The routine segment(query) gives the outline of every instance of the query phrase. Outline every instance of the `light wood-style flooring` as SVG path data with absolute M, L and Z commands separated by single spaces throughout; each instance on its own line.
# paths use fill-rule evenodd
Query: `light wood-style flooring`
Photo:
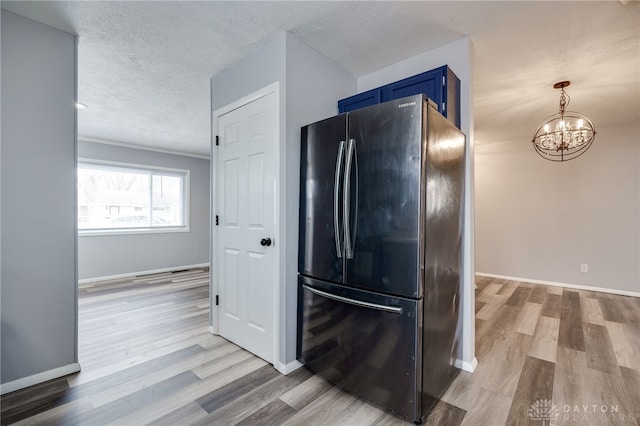
M 406 422 L 337 389 L 303 368 L 284 377 L 264 361 L 221 338 L 208 333 L 208 269 L 198 269 L 82 285 L 79 290 L 79 356 L 82 372 L 2 396 L 1 424 L 48 425 L 236 425 L 400 425 Z M 640 299 L 479 277 L 476 298 L 477 356 L 479 364 L 474 374 L 462 372 L 425 422 L 430 425 L 480 425 L 637 425 L 640 420 Z

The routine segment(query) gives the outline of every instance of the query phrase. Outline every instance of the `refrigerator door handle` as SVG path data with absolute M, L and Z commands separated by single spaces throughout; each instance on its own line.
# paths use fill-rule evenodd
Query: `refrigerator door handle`
M 350 202 L 351 196 L 350 189 L 351 175 L 355 149 L 355 139 L 349 139 L 347 149 L 347 156 L 345 170 L 344 188 L 343 193 L 344 198 L 343 211 L 343 216 L 345 232 L 345 256 L 348 260 L 353 258 L 353 250 L 351 238 L 350 221 Z
M 343 162 L 345 141 L 340 141 L 337 155 L 336 166 L 334 181 L 334 232 L 336 248 L 337 257 L 342 258 L 340 231 L 339 220 L 339 197 L 338 197 L 340 185 L 340 176 L 342 172 L 342 166 Z
M 372 309 L 398 314 L 402 314 L 403 310 L 402 307 L 382 305 L 358 300 L 348 298 L 329 293 L 324 291 L 313 288 L 303 284 L 302 287 L 310 292 L 324 297 L 330 299 L 345 303 Z

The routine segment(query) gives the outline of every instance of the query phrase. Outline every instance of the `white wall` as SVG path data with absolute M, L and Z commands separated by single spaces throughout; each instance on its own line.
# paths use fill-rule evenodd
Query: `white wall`
M 289 34 L 280 33 L 272 40 L 232 67 L 213 77 L 211 82 L 212 110 L 215 111 L 272 83 L 279 82 L 280 92 L 280 132 L 281 138 L 279 148 L 280 174 L 280 192 L 277 196 L 281 214 L 280 220 L 281 226 L 279 240 L 284 242 L 280 265 L 282 280 L 280 287 L 282 316 L 279 323 L 280 346 L 278 363 L 286 364 L 295 361 L 296 337 L 298 217 L 300 126 L 334 115 L 337 111 L 337 100 L 353 94 L 356 88 L 356 79 L 339 66 L 298 41 Z
M 3 393 L 77 371 L 76 317 L 77 313 L 76 282 L 76 212 L 75 189 L 76 133 L 76 40 L 74 36 L 2 10 L 1 37 L 1 73 L 2 77 L 1 112 L 2 123 L 1 136 L 1 254 L 2 258 L 1 281 L 1 380 Z
M 476 249 L 477 271 L 485 273 L 628 292 L 640 293 L 640 123 L 621 127 L 599 128 L 594 144 L 584 155 L 568 162 L 554 163 L 540 158 L 526 140 L 476 145 Z M 580 273 L 580 264 L 588 264 L 589 273 Z
M 465 188 L 465 209 L 464 260 L 462 291 L 462 346 L 461 360 L 465 369 L 472 369 L 475 355 L 475 308 L 474 279 L 475 273 L 474 262 L 474 144 L 473 101 L 471 43 L 467 37 L 438 48 L 407 59 L 382 69 L 358 78 L 358 92 L 362 92 L 445 65 L 449 66 L 460 79 L 461 130 L 467 135 L 467 156 Z
M 180 232 L 120 235 L 102 235 L 78 236 L 78 269 L 79 279 L 83 280 L 189 266 L 209 263 L 209 241 L 210 193 L 209 160 L 180 155 L 176 155 L 107 144 L 79 140 L 77 156 L 81 159 L 90 159 L 190 170 L 189 200 L 190 204 L 189 232 Z

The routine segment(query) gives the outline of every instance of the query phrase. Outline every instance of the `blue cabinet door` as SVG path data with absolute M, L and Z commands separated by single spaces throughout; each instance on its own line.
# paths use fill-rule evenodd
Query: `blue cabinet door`
M 436 103 L 439 112 L 460 128 L 460 80 L 447 65 L 383 86 L 338 101 L 338 108 L 340 113 L 352 111 L 363 107 L 418 94 L 423 94 Z
M 368 106 L 374 105 L 383 102 L 381 95 L 381 88 L 376 88 L 338 101 L 338 107 L 339 113 L 342 113 L 351 111 Z
M 443 78 L 442 67 L 434 70 L 419 74 L 387 85 L 382 87 L 382 102 L 388 101 L 418 94 L 424 94 L 437 104 L 439 112 L 444 113 L 445 111 L 443 103 Z

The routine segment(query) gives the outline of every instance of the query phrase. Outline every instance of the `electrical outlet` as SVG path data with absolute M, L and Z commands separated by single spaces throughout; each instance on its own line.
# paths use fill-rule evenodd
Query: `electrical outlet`
M 580 269 L 582 273 L 588 273 L 588 264 L 581 264 Z

